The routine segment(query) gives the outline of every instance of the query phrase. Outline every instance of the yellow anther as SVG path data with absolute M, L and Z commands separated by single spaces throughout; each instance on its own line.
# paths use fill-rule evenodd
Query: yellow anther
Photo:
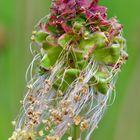
M 31 41 L 35 41 L 35 36 L 33 36 L 35 35 L 31 36 Z
M 38 32 L 36 31 L 34 31 L 33 30 L 32 35 L 34 35 Z
M 73 121 L 74 121 L 75 126 L 76 125 L 79 125 L 81 121 L 81 117 L 80 116 L 76 116 Z
M 40 131 L 39 132 L 39 136 L 43 136 L 44 134 L 42 130 Z

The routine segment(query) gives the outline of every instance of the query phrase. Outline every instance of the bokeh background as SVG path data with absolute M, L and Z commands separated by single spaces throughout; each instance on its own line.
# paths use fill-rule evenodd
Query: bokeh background
M 23 98 L 25 86 L 25 78 L 24 76 L 28 65 L 32 58 L 29 49 L 30 36 L 34 26 L 41 17 L 45 16 L 49 11 L 49 7 L 52 0 L 0 0 L 0 140 L 7 140 L 12 133 L 12 129 L 11 121 L 15 118 L 18 113 L 20 106 L 19 100 Z M 108 16 L 118 16 L 119 20 L 124 26 L 124 35 L 127 40 L 127 43 L 129 55 L 129 60 L 123 68 L 118 80 L 117 85 L 117 95 L 115 103 L 111 106 L 109 108 L 100 124 L 98 129 L 95 131 L 91 140 L 140 140 L 140 0 L 100 0 L 101 5 L 104 5 L 108 7 Z

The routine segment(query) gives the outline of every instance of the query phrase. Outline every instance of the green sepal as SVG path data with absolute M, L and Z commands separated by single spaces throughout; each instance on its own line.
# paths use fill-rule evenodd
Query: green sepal
M 48 36 L 47 36 L 45 41 L 42 42 L 42 48 L 45 50 L 47 50 L 51 48 L 51 47 L 58 46 L 59 48 L 59 45 L 57 43 L 55 38 L 51 35 L 50 35 Z
M 82 70 L 84 68 L 85 68 L 88 63 L 85 59 L 84 61 L 84 54 L 81 52 L 75 52 L 76 60 L 75 58 L 76 63 L 76 67 Z
M 46 40 L 50 45 L 54 46 L 55 45 L 56 47 L 56 43 L 58 47 L 59 45 L 57 43 L 57 40 L 54 36 L 50 35 L 48 36 L 47 36 Z
M 84 61 L 84 56 L 83 52 L 76 50 L 78 51 L 73 51 L 75 50 L 71 51 L 71 54 L 70 52 L 68 59 L 69 57 L 69 61 L 67 62 L 69 62 L 69 66 L 73 68 L 77 68 L 81 70 L 84 68 L 85 68 L 85 67 L 88 63 L 85 59 Z
M 54 34 L 56 34 L 56 27 L 55 26 L 47 25 L 48 31 Z
M 105 95 L 105 93 L 106 95 L 109 88 L 108 83 L 104 81 L 99 81 L 97 85 L 95 85 L 96 90 L 100 92 L 100 93 Z
M 87 38 L 89 39 L 82 39 L 80 43 L 79 48 L 87 51 L 87 50 L 95 45 L 95 41 L 92 36 L 90 37 Z
M 50 45 L 47 41 L 43 41 L 45 42 L 42 42 L 42 47 L 44 50 L 48 50 L 52 47 L 54 46 Z
M 96 73 L 96 76 L 95 76 L 98 81 L 98 83 L 99 84 L 95 85 L 96 91 L 97 89 L 100 93 L 105 94 L 107 93 L 109 87 L 108 86 L 109 79 L 108 79 L 110 75 L 108 72 L 102 71 L 100 71 Z
M 74 36 L 70 34 L 65 33 L 67 34 L 63 34 L 58 40 L 58 43 L 60 46 L 65 48 L 72 40 L 73 40 Z
M 73 27 L 74 28 L 72 28 L 74 33 L 79 33 L 79 31 L 80 31 L 83 26 L 84 28 L 83 23 L 81 23 L 77 21 L 78 22 L 74 22 Z
M 106 64 L 115 64 L 118 60 L 120 56 L 120 48 L 121 50 L 120 45 L 116 44 L 113 44 L 112 46 L 99 49 L 95 50 L 93 54 L 94 56 L 94 58 L 96 61 L 103 62 Z
M 79 61 L 77 63 L 77 67 L 82 70 L 84 68 L 87 66 L 88 62 L 84 60 Z
M 97 71 L 95 75 L 95 77 L 101 79 L 103 81 L 107 79 L 109 76 L 110 78 L 110 73 L 105 71 Z
M 62 81 L 62 85 L 61 84 L 60 90 L 64 92 L 65 91 L 66 91 L 71 83 L 79 76 L 80 70 L 76 69 L 72 69 L 74 68 L 70 69 L 67 69 L 61 73 L 60 73 L 56 76 L 58 76 L 58 78 L 54 83 L 54 85 L 53 85 L 56 90 L 58 89 Z M 64 72 L 65 73 L 64 77 L 64 81 L 63 82 L 62 80 L 63 76 Z
M 93 34 L 93 37 L 92 37 L 95 42 L 96 49 L 98 49 L 102 48 L 106 46 L 106 42 L 108 41 L 107 38 L 103 32 L 97 32 Z
M 55 46 L 57 47 L 52 47 L 49 49 L 48 49 L 46 54 L 43 58 L 41 62 L 41 67 L 46 68 L 46 69 L 52 67 L 56 62 L 62 50 L 63 49 L 59 46 Z
M 106 46 L 106 43 L 107 39 L 105 35 L 103 34 L 105 33 L 96 32 L 98 33 L 95 33 L 87 37 L 87 39 L 85 39 L 81 40 L 79 47 L 82 49 L 88 50 L 90 48 L 94 46 L 96 46 L 96 49 L 102 48 Z
M 42 42 L 46 40 L 47 34 L 45 32 L 39 31 L 35 34 L 35 40 L 39 42 Z
M 97 74 L 93 75 L 95 76 L 91 78 L 90 82 L 91 86 L 93 83 L 93 85 L 97 91 L 101 93 L 102 94 L 106 94 L 108 90 L 109 86 L 108 88 L 109 76 L 111 75 L 107 72 L 103 71 L 99 71 L 95 73 Z
M 74 56 L 72 52 L 70 52 L 68 56 L 68 64 L 71 68 L 75 68 L 76 66 L 76 61 Z
M 84 14 L 80 14 L 77 18 L 76 17 L 73 23 L 77 22 L 78 23 L 82 24 L 86 23 L 86 18 Z
M 123 48 L 126 46 L 126 40 L 122 37 L 116 37 L 113 39 L 113 43 L 116 44 L 120 44 L 120 47 Z

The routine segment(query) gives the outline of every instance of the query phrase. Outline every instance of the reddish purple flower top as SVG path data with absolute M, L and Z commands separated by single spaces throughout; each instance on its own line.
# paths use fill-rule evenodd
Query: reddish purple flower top
M 48 32 L 52 33 L 52 29 L 53 27 L 53 31 L 59 36 L 61 36 L 63 33 L 72 32 L 72 22 L 78 18 L 82 18 L 81 17 L 86 21 L 88 25 L 87 28 L 92 32 L 98 31 L 100 30 L 108 32 L 111 36 L 117 35 L 121 33 L 122 29 L 122 25 L 117 22 L 116 18 L 113 18 L 109 20 L 107 18 L 107 8 L 103 6 L 98 6 L 99 0 L 54 0 L 52 4 L 50 17 L 46 24 L 40 24 L 41 29 L 47 32 Z M 51 27 L 51 31 L 50 29 Z

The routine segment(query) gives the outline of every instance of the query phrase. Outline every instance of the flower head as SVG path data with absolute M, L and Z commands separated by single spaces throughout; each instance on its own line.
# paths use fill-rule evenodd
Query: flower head
M 85 133 L 85 140 L 90 140 L 90 135 L 97 127 L 107 107 L 109 99 L 110 99 L 115 89 L 116 77 L 122 66 L 128 58 L 128 56 L 125 50 L 126 45 L 125 40 L 122 36 L 122 25 L 118 22 L 116 17 L 108 19 L 106 11 L 108 11 L 106 7 L 98 5 L 98 0 L 53 0 L 50 13 L 47 18 L 39 23 L 36 31 L 33 31 L 31 44 L 37 45 L 38 50 L 34 52 L 35 56 L 30 66 L 32 71 L 33 63 L 37 63 L 37 69 L 33 78 L 31 73 L 31 80 L 28 84 L 29 89 L 23 101 L 23 111 L 19 119 L 16 124 L 16 128 L 20 128 L 21 132 L 25 131 L 33 132 L 30 134 L 34 134 L 32 140 L 35 136 L 41 139 L 45 137 L 48 140 L 56 140 L 65 138 L 77 140 L 80 136 L 69 133 L 77 129 L 81 134 Z M 16 136 L 18 139 L 19 136 L 16 131 Z

